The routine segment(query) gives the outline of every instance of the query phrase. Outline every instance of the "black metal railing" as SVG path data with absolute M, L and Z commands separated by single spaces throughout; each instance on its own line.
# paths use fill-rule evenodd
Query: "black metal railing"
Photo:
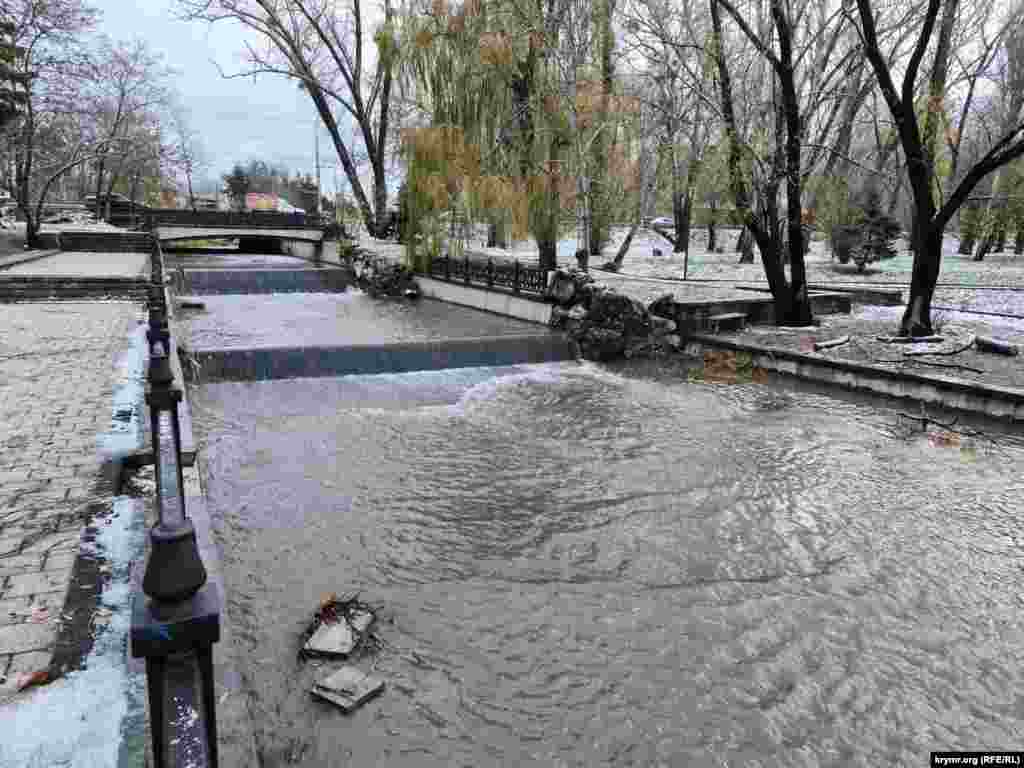
M 514 294 L 526 293 L 544 295 L 547 287 L 547 272 L 538 266 L 522 263 L 518 260 L 509 261 L 496 261 L 489 257 L 485 259 L 474 259 L 467 255 L 461 258 L 454 258 L 447 256 L 431 259 L 428 276 L 450 282 L 458 282 L 479 287 L 510 290 Z
M 325 226 L 328 222 L 321 217 L 314 214 L 265 211 L 223 211 L 167 209 L 156 209 L 148 212 L 146 217 L 149 228 L 160 225 L 209 227 L 215 226 L 230 227 L 275 228 L 304 228 Z
M 149 407 L 156 486 L 157 523 L 150 530 L 150 551 L 140 592 L 134 593 L 130 636 L 132 656 L 145 658 L 152 748 L 155 768 L 217 767 L 217 743 L 212 648 L 220 635 L 220 597 L 214 584 L 209 584 L 192 523 L 187 513 L 182 470 L 181 441 L 178 407 L 183 393 L 176 384 L 171 362 L 172 342 L 169 330 L 162 260 L 158 242 L 153 249 L 152 282 L 149 288 L 149 325 L 147 333 L 150 349 L 146 402 Z

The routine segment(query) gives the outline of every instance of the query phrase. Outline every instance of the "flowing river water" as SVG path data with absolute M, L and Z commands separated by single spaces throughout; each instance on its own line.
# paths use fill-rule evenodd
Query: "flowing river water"
M 677 371 L 564 363 L 510 368 L 200 385 L 191 394 L 209 501 L 223 549 L 230 621 L 263 766 L 773 766 L 923 766 L 931 749 L 1024 749 L 1024 537 L 1021 533 L 1024 445 L 1015 437 L 954 447 L 905 431 L 891 408 L 770 386 L 688 383 Z M 337 666 L 297 660 L 300 636 L 324 592 L 355 592 L 380 608 L 378 650 L 354 663 L 387 679 L 380 697 L 348 717 L 310 696 L 311 684 Z

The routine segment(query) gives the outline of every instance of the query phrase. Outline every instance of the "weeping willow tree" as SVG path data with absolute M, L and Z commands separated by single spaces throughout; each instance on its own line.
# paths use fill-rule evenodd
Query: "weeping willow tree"
M 410 213 L 409 259 L 420 263 L 422 246 L 437 229 L 437 220 L 446 212 L 452 220 L 485 221 L 500 241 L 507 235 L 519 240 L 529 232 L 537 241 L 542 269 L 555 267 L 557 242 L 562 232 L 562 212 L 574 203 L 575 181 L 568 175 L 562 155 L 569 144 L 569 123 L 558 89 L 552 49 L 554 2 L 518 5 L 500 0 L 486 4 L 470 0 L 454 8 L 442 0 L 438 0 L 406 26 L 404 73 L 408 95 L 425 125 L 403 131 L 402 144 L 407 167 Z M 429 243 L 437 250 L 440 236 Z

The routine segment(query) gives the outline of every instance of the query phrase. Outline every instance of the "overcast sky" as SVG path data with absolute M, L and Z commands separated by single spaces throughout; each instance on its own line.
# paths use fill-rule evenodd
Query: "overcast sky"
M 202 134 L 204 147 L 212 163 L 209 175 L 215 178 L 229 171 L 234 163 L 257 159 L 285 164 L 294 173 L 314 173 L 314 131 L 317 124 L 313 106 L 292 81 L 276 76 L 227 80 L 220 77 L 215 61 L 226 71 L 237 72 L 241 65 L 239 54 L 245 29 L 238 25 L 222 21 L 213 26 L 176 19 L 173 0 L 91 0 L 104 13 L 97 30 L 118 41 L 139 37 L 164 56 L 167 65 L 178 71 L 173 82 L 190 112 L 192 125 Z M 322 188 L 325 194 L 333 192 L 336 160 L 328 135 L 320 126 Z

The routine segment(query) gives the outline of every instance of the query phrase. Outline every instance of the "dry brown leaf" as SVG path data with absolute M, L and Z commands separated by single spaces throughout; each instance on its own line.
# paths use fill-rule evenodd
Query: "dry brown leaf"
M 955 447 L 960 445 L 960 436 L 955 433 L 942 431 L 940 432 L 929 432 L 929 441 L 933 446 L 940 447 Z
M 328 607 L 332 604 L 338 602 L 337 594 L 333 592 L 328 592 L 321 595 L 319 607 L 322 610 Z
M 49 681 L 49 674 L 47 670 L 39 670 L 34 672 L 20 675 L 17 682 L 17 687 L 18 691 L 22 691 L 34 685 L 46 685 Z

